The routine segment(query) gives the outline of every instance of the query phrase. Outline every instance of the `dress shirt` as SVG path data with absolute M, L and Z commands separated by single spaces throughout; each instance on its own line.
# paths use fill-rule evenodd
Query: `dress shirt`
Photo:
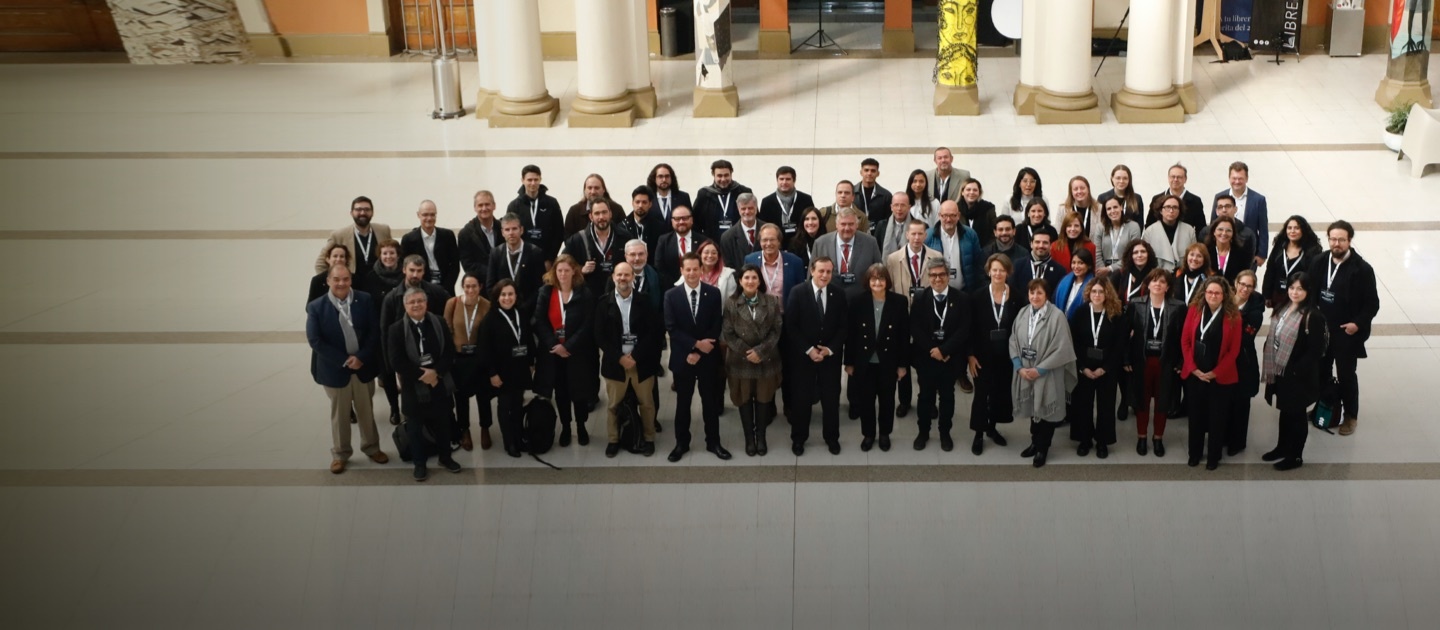
M 422 242 L 427 255 L 427 261 L 433 276 L 438 276 L 440 271 L 435 254 L 435 247 L 438 230 L 434 230 L 427 235 L 423 228 L 421 230 Z
M 622 320 L 622 335 L 627 336 L 631 335 L 630 318 L 632 305 L 635 292 L 632 290 L 629 296 L 623 296 L 618 292 L 614 295 Z M 632 353 L 634 349 L 634 344 L 626 343 L 622 343 L 622 354 L 628 355 Z
M 1235 199 L 1235 205 L 1236 209 L 1234 217 L 1237 223 L 1241 223 L 1243 226 L 1248 198 L 1248 186 L 1244 191 L 1237 195 L 1232 189 L 1230 193 Z

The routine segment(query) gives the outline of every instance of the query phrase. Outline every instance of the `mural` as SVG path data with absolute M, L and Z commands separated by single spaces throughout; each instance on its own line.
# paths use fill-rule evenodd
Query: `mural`
M 1390 23 L 1391 27 L 1391 54 L 1392 60 L 1408 54 L 1421 54 L 1428 55 L 1431 48 L 1431 25 L 1433 16 L 1434 0 L 1393 0 Z
M 695 0 L 696 40 L 697 86 L 708 89 L 722 89 L 733 84 L 729 69 L 732 51 L 731 32 L 731 13 L 730 0 Z
M 933 80 L 939 85 L 957 87 L 968 87 L 977 85 L 977 30 L 978 0 L 939 0 L 938 8 L 939 46 Z

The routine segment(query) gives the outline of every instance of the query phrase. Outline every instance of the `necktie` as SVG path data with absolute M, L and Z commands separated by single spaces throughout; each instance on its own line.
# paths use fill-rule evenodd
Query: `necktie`
M 841 272 L 842 274 L 849 273 L 850 245 L 847 243 L 842 245 L 842 251 Z
M 935 300 L 937 305 L 943 305 L 946 299 L 946 294 L 940 293 L 935 295 Z
M 662 197 L 660 201 L 661 201 L 661 205 L 662 215 L 668 217 L 670 212 L 669 209 L 669 197 Z
M 825 313 L 825 307 L 823 297 L 823 289 L 818 289 L 815 294 L 817 307 L 821 316 L 823 317 Z
M 913 277 L 918 281 L 920 274 L 920 270 L 919 257 L 917 252 L 916 254 L 912 254 L 912 261 Z
M 691 289 L 690 294 L 690 305 L 692 312 L 692 319 L 698 316 L 698 290 L 694 289 Z
M 680 252 L 683 257 L 687 252 L 687 237 L 682 236 L 680 239 Z
M 755 245 L 754 234 L 754 228 L 747 228 L 747 238 L 749 242 L 750 247 L 753 249 Z

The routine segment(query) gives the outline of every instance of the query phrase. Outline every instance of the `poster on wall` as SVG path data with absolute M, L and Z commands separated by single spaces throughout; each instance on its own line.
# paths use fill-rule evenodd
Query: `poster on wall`
M 1251 31 L 1252 11 L 1254 0 L 1220 0 L 1220 13 L 1221 17 L 1220 32 L 1240 42 L 1248 44 L 1251 40 Z
M 1251 49 L 1257 51 L 1292 53 L 1298 52 L 1299 35 L 1302 21 L 1303 0 L 1255 0 L 1251 26 Z
M 1390 52 L 1392 59 L 1409 54 L 1429 54 L 1431 47 L 1430 31 L 1434 13 L 1434 0 L 1392 0 L 1392 12 L 1390 18 Z

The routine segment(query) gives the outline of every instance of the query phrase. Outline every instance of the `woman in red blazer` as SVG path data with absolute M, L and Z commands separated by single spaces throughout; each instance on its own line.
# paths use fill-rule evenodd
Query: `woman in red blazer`
M 1226 442 L 1227 413 L 1239 379 L 1237 363 L 1242 341 L 1242 320 L 1232 298 L 1229 284 L 1222 276 L 1210 276 L 1192 299 L 1181 334 L 1182 372 L 1189 404 L 1189 467 L 1197 466 L 1206 451 L 1205 434 L 1209 434 L 1207 470 L 1216 470 Z

